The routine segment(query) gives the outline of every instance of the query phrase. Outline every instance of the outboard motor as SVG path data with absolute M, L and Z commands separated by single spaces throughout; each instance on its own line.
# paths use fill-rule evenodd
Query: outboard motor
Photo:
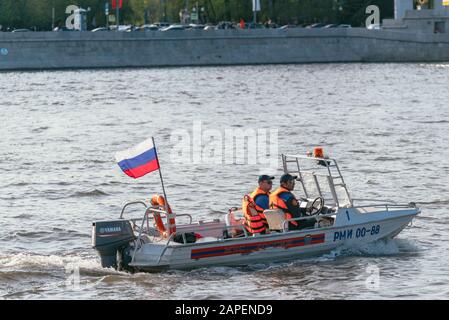
M 128 220 L 122 220 L 100 221 L 93 222 L 92 233 L 92 245 L 94 249 L 96 249 L 101 259 L 101 263 L 102 267 L 113 267 L 117 269 L 118 265 L 117 260 L 117 251 L 121 252 L 129 243 L 135 239 L 131 224 Z

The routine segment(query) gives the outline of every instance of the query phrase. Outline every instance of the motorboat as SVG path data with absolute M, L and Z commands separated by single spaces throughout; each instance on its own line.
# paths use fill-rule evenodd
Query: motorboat
M 298 194 L 304 195 L 298 203 L 304 215 L 298 218 L 286 219 L 282 211 L 264 210 L 269 230 L 266 234 L 252 234 L 247 231 L 241 208 L 232 208 L 220 219 L 202 220 L 194 222 L 190 214 L 175 214 L 163 206 L 137 201 L 124 204 L 118 219 L 93 222 L 92 233 L 92 245 L 99 255 L 103 267 L 134 272 L 151 272 L 169 269 L 189 269 L 212 266 L 242 266 L 257 263 L 283 261 L 323 254 L 339 247 L 373 242 L 384 239 L 390 239 L 398 235 L 421 211 L 414 203 L 400 204 L 389 201 L 352 199 L 336 160 L 322 155 L 286 155 L 282 154 L 283 171 L 297 176 L 299 189 Z M 289 223 L 293 221 L 299 221 L 314 218 L 316 222 L 306 229 L 290 230 Z M 125 218 L 125 214 L 132 206 L 142 206 L 144 210 L 143 217 L 133 218 Z M 176 218 L 176 226 L 170 225 Z

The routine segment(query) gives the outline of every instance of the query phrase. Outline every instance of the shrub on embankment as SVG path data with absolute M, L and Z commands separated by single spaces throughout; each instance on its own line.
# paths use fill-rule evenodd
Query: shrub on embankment
M 379 6 L 381 14 L 381 18 L 392 17 L 393 13 L 393 0 L 261 0 L 261 11 L 258 15 L 259 21 L 264 22 L 270 19 L 280 25 L 289 23 L 300 24 L 305 24 L 317 22 L 332 23 L 347 23 L 357 26 L 362 25 L 366 16 L 365 9 L 369 4 L 375 4 Z M 215 23 L 219 21 L 238 21 L 242 18 L 246 21 L 252 21 L 252 0 L 246 0 L 144 0 L 123 0 L 124 4 L 122 12 L 121 24 L 132 24 L 137 25 L 165 20 L 172 22 L 179 22 L 179 11 L 189 2 L 189 10 L 198 3 L 201 12 L 200 17 L 203 23 Z M 0 25 L 4 31 L 19 28 L 26 28 L 38 30 L 50 30 L 52 25 L 52 8 L 55 8 L 55 25 L 64 25 L 68 15 L 66 11 L 67 6 L 73 4 L 86 8 L 90 6 L 91 10 L 88 14 L 88 25 L 89 29 L 107 24 L 104 12 L 105 2 L 110 0 L 0 0 Z

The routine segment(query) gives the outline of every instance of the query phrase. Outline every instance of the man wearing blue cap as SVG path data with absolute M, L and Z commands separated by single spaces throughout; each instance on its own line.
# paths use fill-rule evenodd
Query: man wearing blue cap
M 250 194 L 248 198 L 244 198 L 243 205 L 243 210 L 245 218 L 245 226 L 248 232 L 252 234 L 261 234 L 266 233 L 268 225 L 263 211 L 269 208 L 269 195 L 272 188 L 272 181 L 274 177 L 266 175 L 260 175 L 258 181 L 259 186 Z M 247 206 L 251 206 L 254 210 L 249 210 Z
M 257 188 L 251 193 L 251 197 L 258 206 L 264 210 L 268 209 L 269 207 L 269 195 L 272 188 L 274 176 L 262 175 L 258 177 L 258 188 Z
M 287 173 L 282 175 L 280 179 L 280 187 L 276 190 L 270 195 L 270 208 L 275 209 L 279 209 L 283 211 L 286 219 L 290 219 L 299 218 L 302 216 L 300 210 L 298 201 L 295 196 L 292 192 L 294 189 L 297 176 L 293 176 Z M 306 219 L 308 220 L 292 221 L 289 222 L 289 230 L 301 229 L 314 226 L 315 222 L 315 219 Z

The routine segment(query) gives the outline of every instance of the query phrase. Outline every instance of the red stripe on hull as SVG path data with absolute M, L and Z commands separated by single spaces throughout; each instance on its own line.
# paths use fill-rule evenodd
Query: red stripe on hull
M 268 247 L 282 247 L 286 249 L 294 247 L 316 244 L 325 243 L 325 234 L 316 234 L 311 236 L 280 240 L 260 242 L 251 244 L 241 244 L 208 248 L 192 250 L 191 253 L 191 259 L 197 260 L 202 258 L 222 256 L 236 254 L 247 254 L 264 249 Z M 217 251 L 219 252 L 212 252 Z

